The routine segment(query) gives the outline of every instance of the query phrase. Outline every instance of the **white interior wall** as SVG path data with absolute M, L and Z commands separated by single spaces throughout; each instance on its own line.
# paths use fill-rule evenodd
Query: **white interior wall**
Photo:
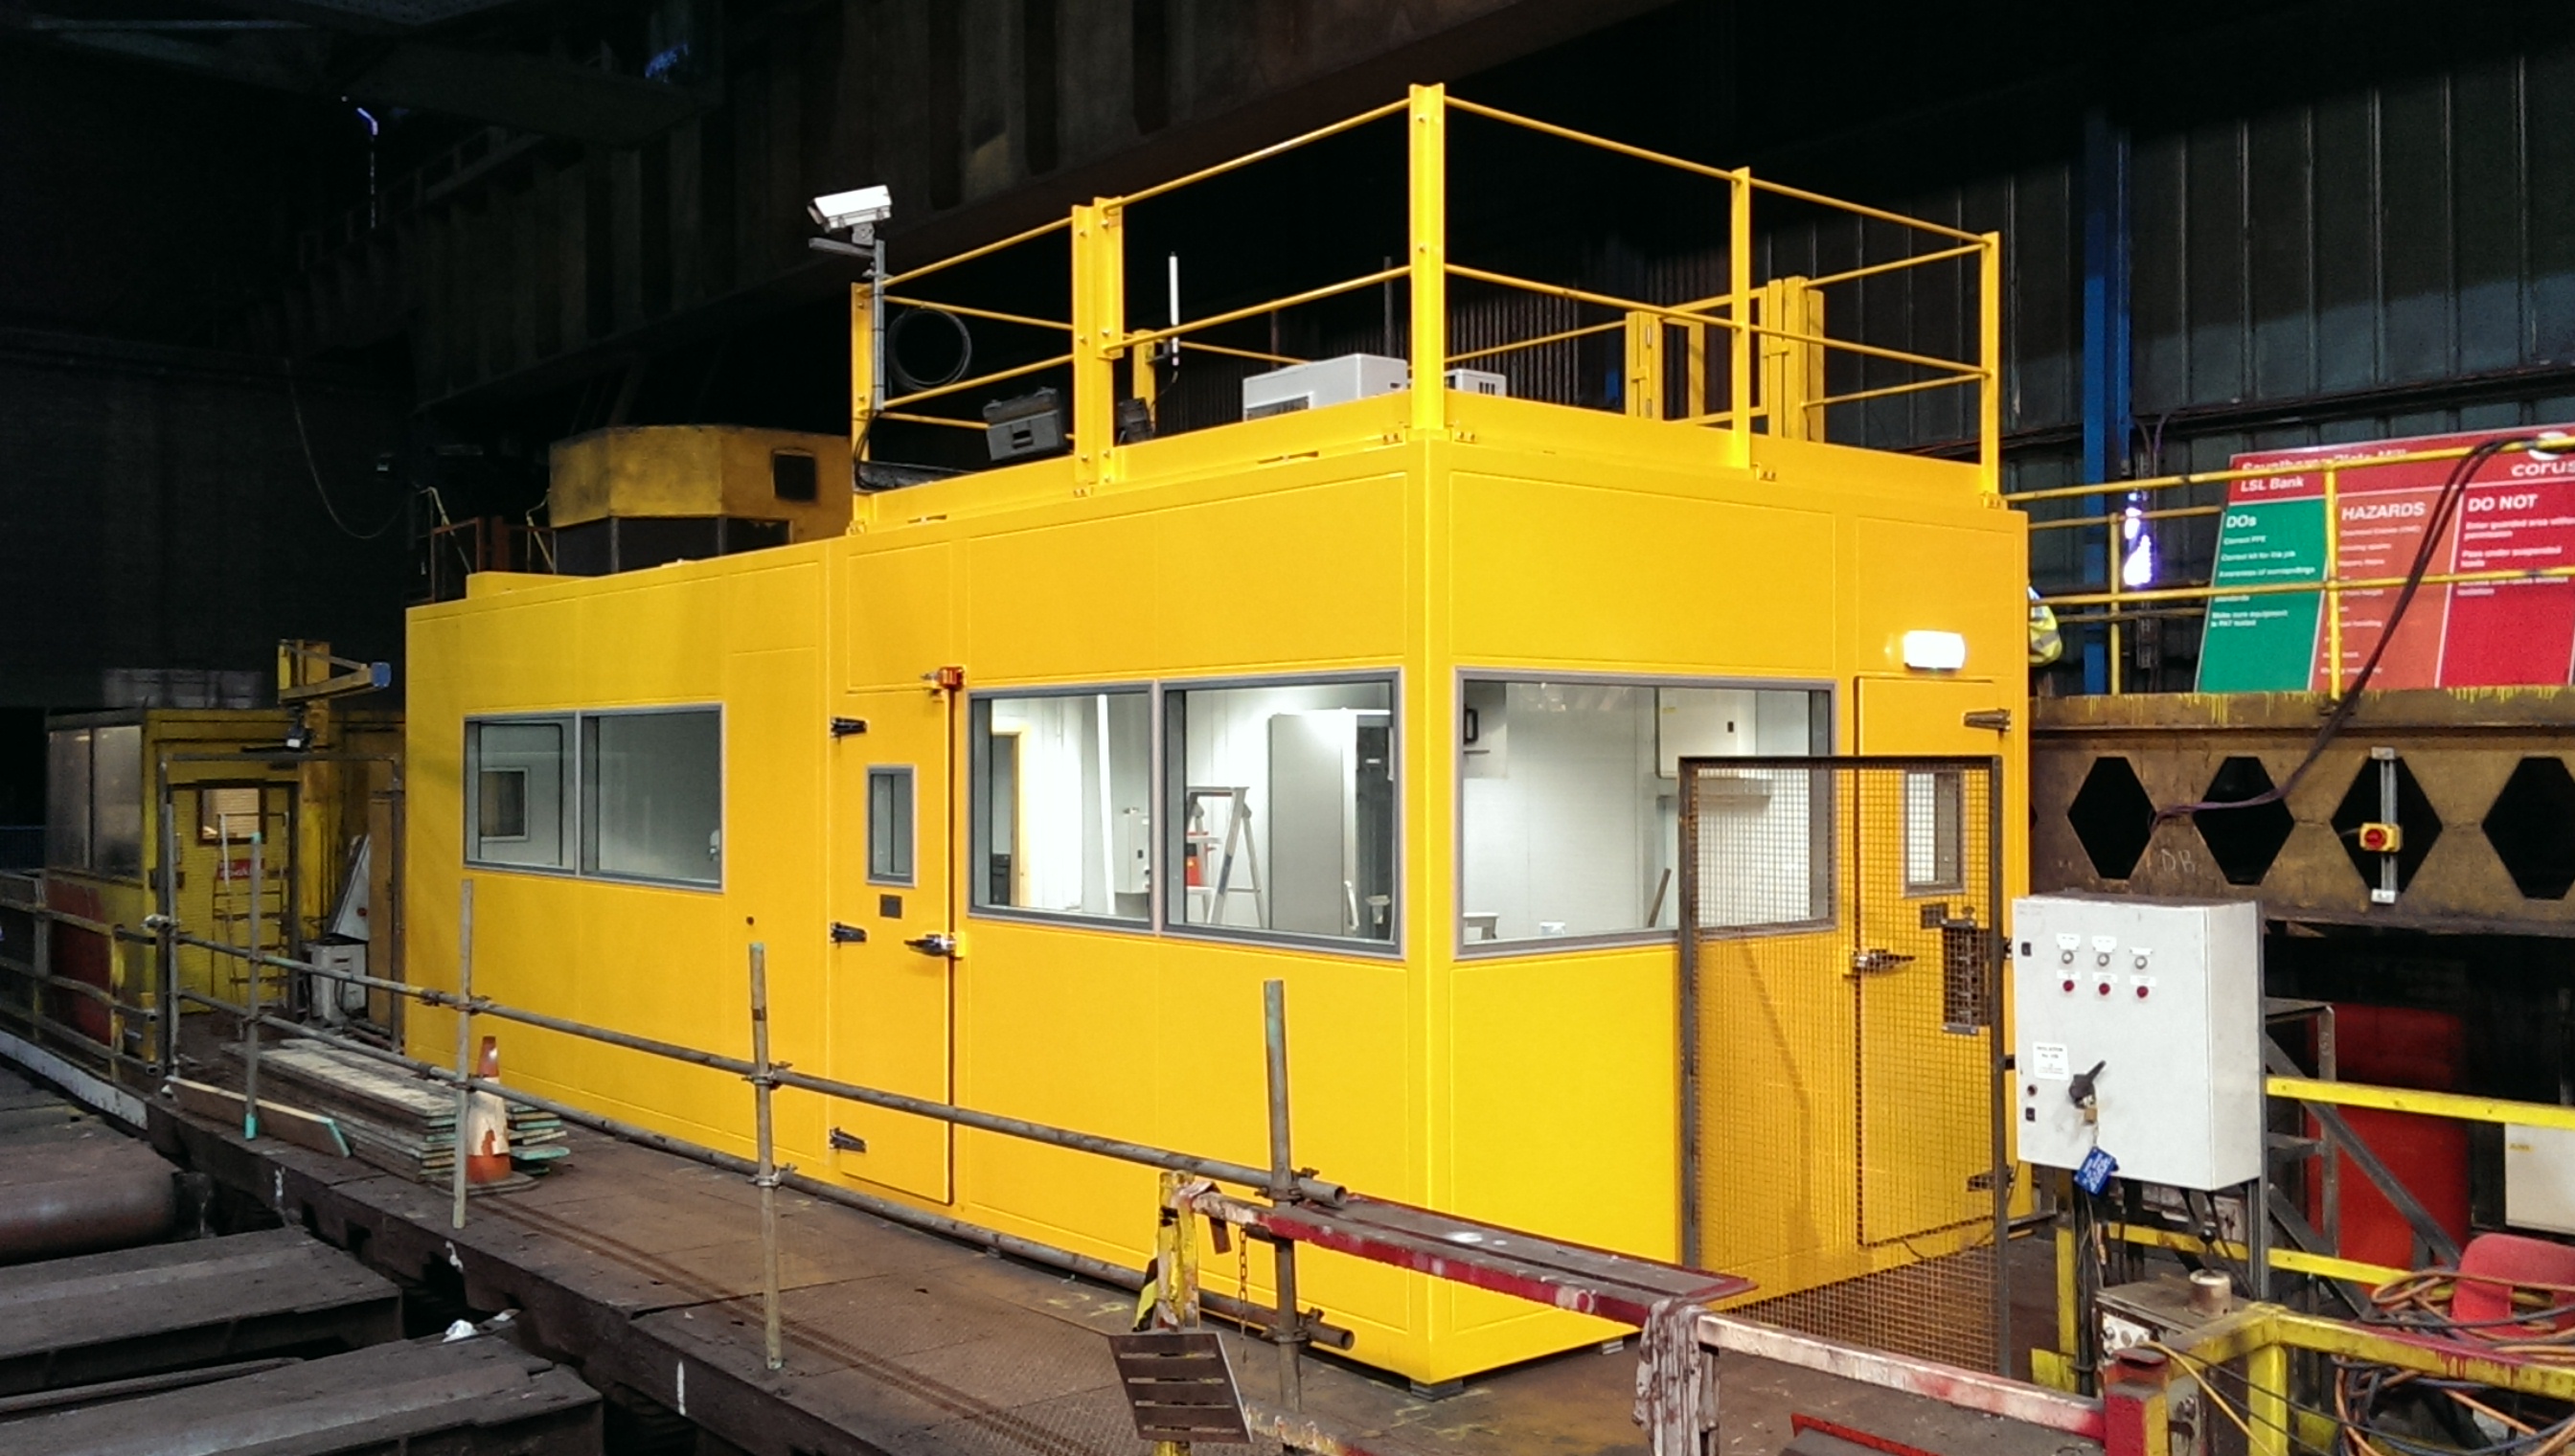
M 1046 910 L 1105 913 L 1101 870 L 1096 863 L 1098 774 L 1097 700 L 1089 696 L 996 700 L 990 713 L 995 735 L 1016 734 L 1019 743 L 1017 841 L 1014 868 L 1022 907 Z
M 526 837 L 501 839 L 481 835 L 479 823 L 475 857 L 486 862 L 567 867 L 563 836 L 566 784 L 563 771 L 569 755 L 571 725 L 491 723 L 476 726 L 476 771 L 518 769 L 525 770 Z M 467 789 L 468 813 L 479 812 L 480 776 Z
M 1662 882 L 1677 853 L 1677 780 L 1666 773 L 1680 757 L 1809 752 L 1808 696 L 1805 692 L 1567 684 L 1470 685 L 1469 699 L 1479 706 L 1480 752 L 1467 756 L 1460 783 L 1463 816 L 1464 914 L 1494 913 L 1496 938 L 1615 933 L 1677 921 L 1679 890 Z
M 1185 701 L 1185 774 L 1188 787 L 1244 787 L 1251 817 L 1249 837 L 1266 872 L 1272 861 L 1269 833 L 1270 718 L 1282 713 L 1343 709 L 1387 709 L 1390 695 L 1381 683 L 1357 683 L 1195 691 Z M 1251 926 L 1261 924 L 1252 894 L 1233 893 L 1211 914 L 1202 915 L 1195 904 L 1185 912 L 1175 905 L 1175 918 L 1186 913 L 1193 922 Z M 1228 829 L 1222 800 L 1208 802 L 1206 828 L 1216 836 L 1216 854 L 1221 858 Z M 1243 883 L 1244 866 L 1238 861 L 1235 882 Z M 1184 899 L 1197 899 L 1176 887 L 1173 893 Z

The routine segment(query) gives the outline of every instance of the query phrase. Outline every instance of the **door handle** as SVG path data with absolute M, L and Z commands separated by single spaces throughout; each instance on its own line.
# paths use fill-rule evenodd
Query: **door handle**
M 943 932 L 931 932 L 903 941 L 907 947 L 928 956 L 947 958 L 956 956 L 958 943 L 955 935 Z
M 1857 975 L 1892 972 L 1900 969 L 1915 959 L 1914 955 L 1873 947 L 1854 951 L 1851 958 L 1852 974 Z

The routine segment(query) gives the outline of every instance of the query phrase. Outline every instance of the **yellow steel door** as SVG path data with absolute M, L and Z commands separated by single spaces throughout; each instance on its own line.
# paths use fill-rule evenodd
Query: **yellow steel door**
M 962 705 L 927 682 L 920 687 L 846 693 L 837 704 L 832 784 L 834 938 L 830 979 L 831 1075 L 840 1080 L 942 1102 L 953 1100 L 952 1041 L 954 958 L 944 947 L 955 932 L 952 831 Z M 943 1121 L 837 1100 L 828 1114 L 835 1172 L 943 1202 L 952 1201 L 952 1129 Z
M 1862 679 L 1857 685 L 1856 722 L 1859 750 L 1866 757 L 1920 756 L 1920 762 L 1870 763 L 1855 781 L 1851 977 L 1857 989 L 1856 1046 L 1860 1145 L 1859 1234 L 1865 1244 L 1918 1239 L 1943 1229 L 1980 1236 L 1993 1218 L 1992 1002 L 1996 779 L 1979 762 L 2000 750 L 1995 714 L 2005 709 L 2004 690 L 1990 679 Z

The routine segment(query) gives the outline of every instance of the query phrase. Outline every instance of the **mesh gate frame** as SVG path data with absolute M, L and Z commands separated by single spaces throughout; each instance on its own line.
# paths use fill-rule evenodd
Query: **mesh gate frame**
M 1871 775 L 1955 772 L 1982 786 L 1984 886 L 1979 898 L 1949 891 L 1947 899 L 1972 905 L 1981 898 L 1983 966 L 1980 1003 L 1987 1046 L 1984 1071 L 1989 1128 L 1987 1179 L 1991 1188 L 1990 1225 L 1984 1240 L 1957 1251 L 1990 1250 L 1990 1368 L 2008 1376 L 2013 1366 L 2008 1269 L 2014 1171 L 2005 1123 L 2011 1103 L 2004 997 L 2007 940 L 2004 933 L 2005 760 L 2000 755 L 1804 755 L 1684 756 L 1679 762 L 1678 1054 L 1682 1263 L 1705 1268 L 1704 1150 L 1706 1070 L 1701 1064 L 1704 1031 L 1703 942 L 1712 939 L 1752 940 L 1792 930 L 1848 929 L 1856 980 L 1863 869 L 1856 861 L 1866 841 L 1856 818 L 1866 799 L 1856 788 Z M 1829 787 L 1828 808 L 1819 825 L 1809 809 L 1809 823 L 1830 838 L 1822 857 L 1836 901 L 1828 915 L 1801 925 L 1726 934 L 1724 926 L 1704 927 L 1701 816 L 1705 786 L 1721 776 L 1795 772 Z M 1801 1323 L 1763 1310 L 1759 1298 L 1740 1313 L 1850 1344 L 1868 1344 L 1829 1318 Z M 1886 1342 L 1890 1352 L 1935 1360 L 1952 1357 L 1942 1350 L 1905 1348 Z M 1962 865 L 1974 844 L 1962 813 L 1960 855 Z M 1863 1074 L 1857 1037 L 1850 1044 L 1854 1084 Z M 1900 1268 L 1841 1282 L 1855 1285 L 1905 1271 Z M 1903 853 L 1904 831 L 1900 817 L 1893 841 Z M 1864 1175 L 1854 1162 L 1854 1181 Z

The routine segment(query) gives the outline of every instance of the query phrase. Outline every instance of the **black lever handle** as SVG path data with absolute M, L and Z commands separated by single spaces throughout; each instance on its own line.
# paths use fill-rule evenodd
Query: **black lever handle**
M 2069 1100 L 2079 1106 L 2089 1105 L 2095 1101 L 2095 1087 L 2097 1079 L 2106 1067 L 2106 1060 L 2095 1062 L 2094 1067 L 2071 1078 L 2068 1091 Z

